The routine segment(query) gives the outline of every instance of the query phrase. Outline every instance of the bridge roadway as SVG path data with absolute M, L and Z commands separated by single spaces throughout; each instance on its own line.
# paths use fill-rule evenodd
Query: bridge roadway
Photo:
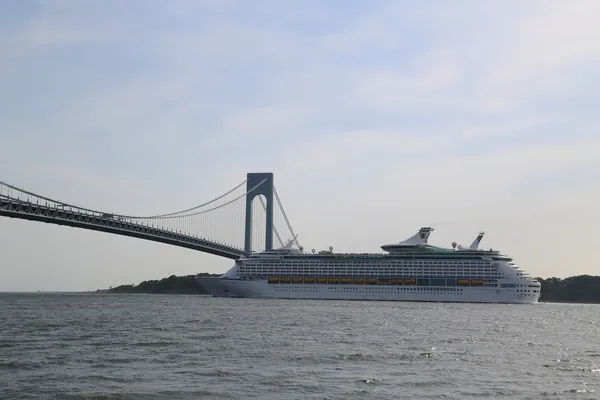
M 114 218 L 103 217 L 103 215 L 83 212 L 25 202 L 8 197 L 0 197 L 0 216 L 49 223 L 98 231 L 138 238 L 167 244 L 186 248 L 232 259 L 238 259 L 245 254 L 243 250 L 234 247 L 189 235 L 168 230 L 147 226 L 142 224 Z

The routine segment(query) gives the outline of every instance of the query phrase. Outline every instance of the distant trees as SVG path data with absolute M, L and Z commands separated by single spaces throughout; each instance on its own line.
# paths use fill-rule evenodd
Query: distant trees
M 540 301 L 545 302 L 567 302 L 590 303 L 600 303 L 600 276 L 580 275 L 562 279 L 554 277 L 546 279 L 541 278 L 537 278 L 541 285 L 541 296 Z
M 143 293 L 166 294 L 207 294 L 203 287 L 196 282 L 195 275 L 179 276 L 172 275 L 167 278 L 156 280 L 143 281 L 138 285 L 123 285 L 108 289 L 108 292 L 113 293 Z M 199 276 L 218 276 L 220 275 L 214 274 L 203 273 Z

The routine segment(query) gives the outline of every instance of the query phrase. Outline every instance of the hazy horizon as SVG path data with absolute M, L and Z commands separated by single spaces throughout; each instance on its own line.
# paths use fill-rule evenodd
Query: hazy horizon
M 244 180 L 247 172 L 272 172 L 287 213 L 305 248 L 363 252 L 380 252 L 380 245 L 406 239 L 422 226 L 433 225 L 430 243 L 448 248 L 453 241 L 469 245 L 480 230 L 487 231 L 481 247 L 499 249 L 535 277 L 599 275 L 595 249 L 600 237 L 600 184 L 600 117 L 596 110 L 600 95 L 600 2 L 594 1 L 370 1 L 253 1 L 91 2 L 68 0 L 43 0 L 36 2 L 6 2 L 0 14 L 0 142 L 2 150 L 0 180 L 46 196 L 91 208 L 130 214 L 163 213 L 199 204 L 222 194 Z M 193 251 L 126 237 L 0 217 L 0 291 L 88 291 L 177 275 L 226 272 L 233 261 Z

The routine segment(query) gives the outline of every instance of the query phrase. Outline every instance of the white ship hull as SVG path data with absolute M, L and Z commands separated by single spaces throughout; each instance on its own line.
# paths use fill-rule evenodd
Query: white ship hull
M 351 300 L 402 301 L 446 302 L 499 303 L 515 303 L 528 304 L 537 303 L 540 293 L 520 293 L 516 288 L 454 287 L 429 287 L 378 285 L 283 284 L 270 284 L 265 280 L 250 280 L 219 278 L 197 278 L 198 282 L 212 295 L 220 297 L 267 298 L 308 299 Z

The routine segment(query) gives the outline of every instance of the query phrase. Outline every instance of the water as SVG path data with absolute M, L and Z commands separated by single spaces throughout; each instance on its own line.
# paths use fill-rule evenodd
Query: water
M 77 294 L 0 294 L 0 399 L 278 399 L 295 398 L 318 399 L 456 399 L 494 397 L 503 398 L 591 399 L 600 397 L 600 325 L 597 320 L 600 306 L 555 304 L 513 305 L 281 300 L 231 299 L 194 296 Z

